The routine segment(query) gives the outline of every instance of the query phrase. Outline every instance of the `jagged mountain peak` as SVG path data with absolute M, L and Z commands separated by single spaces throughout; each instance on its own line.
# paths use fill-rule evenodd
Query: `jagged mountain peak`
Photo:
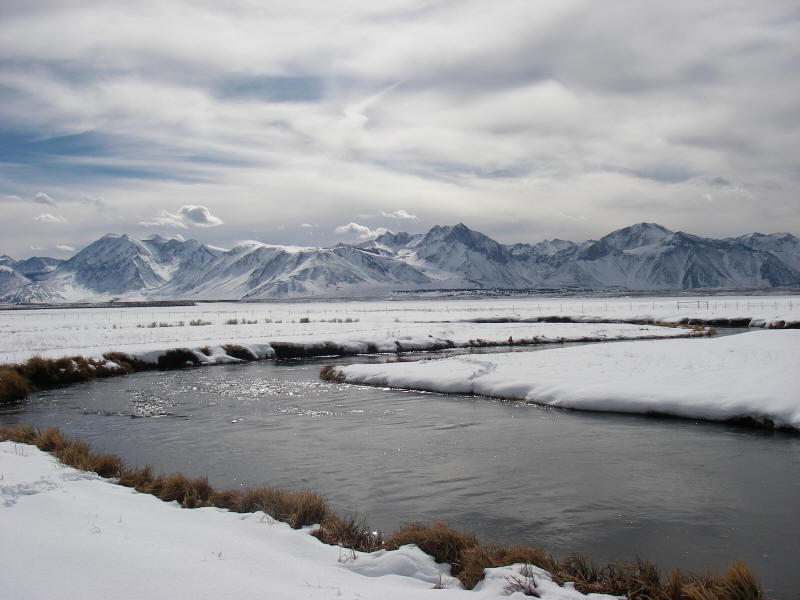
M 650 246 L 661 242 L 673 234 L 670 230 L 656 223 L 639 223 L 615 231 L 601 238 L 597 243 L 604 243 L 609 247 L 620 251 L 636 249 L 645 246 Z
M 230 250 L 211 247 L 194 240 L 153 236 L 139 241 L 127 234 L 106 234 L 64 262 L 42 257 L 27 260 L 34 274 L 20 273 L 18 261 L 0 256 L 4 284 L 0 296 L 5 302 L 50 302 L 106 299 L 112 297 L 177 299 L 181 298 L 220 299 L 320 296 L 350 297 L 384 292 L 395 289 L 485 288 L 552 288 L 557 287 L 644 290 L 694 289 L 700 287 L 762 287 L 800 284 L 800 241 L 790 233 L 754 234 L 720 240 L 673 231 L 654 223 L 638 223 L 613 232 L 596 241 L 576 243 L 556 239 L 532 244 L 503 245 L 462 223 L 433 227 L 426 233 L 386 232 L 361 244 L 342 244 L 329 248 L 272 245 L 259 242 L 242 242 Z

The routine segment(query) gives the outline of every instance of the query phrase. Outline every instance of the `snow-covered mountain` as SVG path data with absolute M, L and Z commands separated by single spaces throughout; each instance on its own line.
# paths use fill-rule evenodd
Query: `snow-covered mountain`
M 0 301 L 8 303 L 124 299 L 235 299 L 366 296 L 398 289 L 411 290 L 454 288 L 559 288 L 653 290 L 712 288 L 759 288 L 800 284 L 800 240 L 788 233 L 757 234 L 717 240 L 671 231 L 657 224 L 641 223 L 615 231 L 598 240 L 579 243 L 560 240 L 504 245 L 459 223 L 453 226 L 436 226 L 424 234 L 388 233 L 355 245 L 340 244 L 329 248 L 279 246 L 250 241 L 226 251 L 193 240 L 169 239 L 157 236 L 138 241 L 127 235 L 108 234 L 64 262 L 39 256 L 22 262 L 0 255 Z

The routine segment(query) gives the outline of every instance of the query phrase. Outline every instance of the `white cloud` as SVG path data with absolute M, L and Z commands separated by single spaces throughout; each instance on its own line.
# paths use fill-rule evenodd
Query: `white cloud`
M 52 206 L 56 206 L 56 202 L 47 194 L 43 192 L 37 192 L 32 200 L 36 203 L 44 204 Z
M 310 229 L 314 227 L 312 224 L 307 223 L 303 223 L 299 226 L 302 228 L 306 229 Z
M 185 229 L 188 227 L 183 222 L 181 215 L 171 213 L 165 210 L 161 210 L 157 216 L 151 219 L 139 221 L 139 225 L 147 227 L 176 227 Z
M 64 217 L 53 215 L 49 213 L 43 213 L 39 215 L 32 218 L 35 221 L 45 223 L 64 223 L 67 221 Z
M 418 216 L 409 213 L 403 209 L 399 209 L 395 211 L 390 213 L 383 211 L 381 213 L 382 216 L 389 218 L 400 220 L 412 220 L 416 221 L 419 220 Z
M 67 252 L 75 252 L 75 248 L 71 246 L 63 244 L 56 246 L 56 249 Z
M 366 226 L 353 222 L 351 222 L 346 225 L 336 227 L 333 232 L 340 235 L 352 235 L 356 237 L 360 240 L 365 240 L 377 237 L 388 231 L 384 228 L 377 228 L 373 230 Z
M 185 205 L 181 207 L 179 211 L 182 216 L 187 219 L 193 224 L 199 227 L 215 227 L 223 224 L 222 220 L 212 214 L 207 207 L 200 205 Z

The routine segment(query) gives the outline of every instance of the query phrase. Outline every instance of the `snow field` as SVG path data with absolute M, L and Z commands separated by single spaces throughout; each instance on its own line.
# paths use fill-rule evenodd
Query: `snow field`
M 450 565 L 439 565 L 413 545 L 394 550 L 365 554 L 322 544 L 303 530 L 294 530 L 262 513 L 238 514 L 215 508 L 185 509 L 65 466 L 33 446 L 0 441 L 0 521 L 4 542 L 0 547 L 0 587 L 3 596 L 20 600 L 76 599 L 113 597 L 122 600 L 136 600 L 147 597 L 174 597 L 204 599 L 265 597 L 287 599 L 381 598 L 392 599 L 455 598 L 493 599 L 526 596 L 512 590 L 514 579 L 525 579 L 522 565 L 487 570 L 487 578 L 474 589 L 466 592 L 450 574 Z M 559 588 L 542 569 L 532 568 L 531 575 L 543 600 L 611 600 L 611 596 L 579 593 L 568 584 Z
M 755 325 L 800 321 L 800 296 L 654 297 L 621 298 L 554 298 L 550 297 L 357 301 L 335 302 L 215 303 L 170 307 L 73 308 L 18 310 L 0 310 L 0 363 L 19 363 L 34 355 L 52 358 L 80 354 L 96 358 L 109 351 L 143 352 L 182 347 L 264 344 L 274 341 L 305 343 L 388 344 L 386 351 L 394 351 L 394 340 L 421 343 L 432 338 L 467 343 L 469 339 L 481 338 L 495 341 L 539 335 L 557 338 L 563 335 L 543 324 L 527 324 L 532 328 L 521 330 L 522 325 L 509 324 L 501 331 L 500 324 L 458 323 L 477 320 L 500 319 L 520 320 L 556 316 L 592 323 L 598 321 L 645 320 L 673 323 L 686 319 L 734 318 L 755 321 Z M 574 327 L 566 337 L 583 335 Z M 209 324 L 192 326 L 193 321 Z
M 800 330 L 773 330 L 752 332 L 718 338 L 643 341 L 549 349 L 543 352 L 466 355 L 436 360 L 379 364 L 359 364 L 335 367 L 332 373 L 348 382 L 436 392 L 478 394 L 573 409 L 635 413 L 654 413 L 709 420 L 748 418 L 782 427 L 800 429 L 800 375 L 796 353 L 800 343 Z

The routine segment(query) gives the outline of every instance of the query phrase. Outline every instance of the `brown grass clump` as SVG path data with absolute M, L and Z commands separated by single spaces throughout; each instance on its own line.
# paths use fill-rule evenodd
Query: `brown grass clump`
M 148 464 L 146 466 L 139 468 L 123 470 L 119 477 L 118 483 L 123 486 L 133 488 L 139 491 L 143 491 L 145 487 L 149 486 L 153 480 L 152 469 Z
M 9 403 L 24 399 L 29 391 L 29 385 L 26 379 L 19 374 L 14 368 L 5 365 L 0 367 L 0 403 Z
M 213 492 L 213 490 L 206 477 L 199 477 L 194 479 L 190 479 L 179 473 L 175 473 L 166 477 L 161 485 L 157 496 L 162 500 L 166 502 L 176 501 L 185 508 L 193 508 L 206 506 L 209 499 Z
M 324 381 L 332 382 L 337 383 L 343 383 L 345 380 L 344 375 L 336 371 L 336 365 L 327 365 L 322 368 L 320 375 L 320 379 Z
M 381 531 L 370 531 L 366 523 L 354 516 L 344 519 L 330 512 L 320 523 L 320 527 L 313 534 L 324 543 L 364 552 L 372 552 L 379 549 L 383 546 L 383 537 Z
M 229 510 L 233 512 L 244 512 L 241 510 L 242 502 L 242 493 L 235 490 L 225 490 L 221 491 L 214 491 L 209 498 L 208 503 L 212 506 Z
M 12 427 L 8 427 L 0 426 L 0 441 L 9 441 L 17 443 L 33 444 L 38 434 L 35 428 L 29 425 L 19 425 Z
M 753 572 L 746 564 L 739 560 L 730 565 L 722 576 L 689 577 L 683 580 L 681 590 L 681 600 L 715 600 L 719 599 L 732 600 L 763 600 L 763 593 Z
M 200 362 L 193 352 L 187 349 L 173 349 L 168 351 L 164 354 L 158 357 L 158 369 L 172 370 L 190 366 L 197 366 Z
M 43 451 L 51 453 L 62 450 L 71 444 L 71 440 L 62 434 L 58 428 L 50 427 L 39 433 L 35 443 Z
M 295 529 L 305 526 L 321 523 L 330 512 L 326 502 L 321 495 L 311 491 L 289 492 L 266 487 L 255 489 L 247 489 L 242 494 L 240 512 L 249 512 L 262 511 L 278 520 L 286 522 Z
M 391 550 L 407 544 L 414 544 L 424 552 L 432 556 L 437 563 L 450 563 L 453 576 L 460 578 L 468 558 L 472 569 L 474 571 L 477 550 L 480 546 L 478 540 L 474 535 L 457 532 L 441 522 L 436 522 L 429 526 L 416 522 L 405 526 L 390 536 L 385 543 L 384 547 Z M 470 590 L 483 575 L 481 571 L 481 577 L 473 582 L 461 581 Z
M 240 360 L 249 362 L 250 361 L 257 360 L 258 357 L 250 350 L 240 345 L 232 344 L 223 345 L 224 350 L 227 355 Z

